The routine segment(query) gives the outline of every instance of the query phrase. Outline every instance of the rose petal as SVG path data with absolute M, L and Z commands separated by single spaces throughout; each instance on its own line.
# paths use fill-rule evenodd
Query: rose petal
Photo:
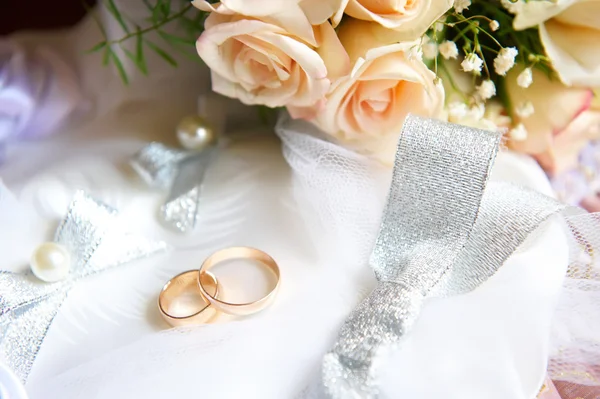
M 219 94 L 232 98 L 238 98 L 238 89 L 239 85 L 236 84 L 218 74 L 213 70 L 211 70 L 211 86 L 213 91 Z
M 389 44 L 404 41 L 411 41 L 416 39 L 423 35 L 431 25 L 451 8 L 453 4 L 453 0 L 414 0 L 415 5 L 403 8 L 396 6 L 397 2 L 390 0 L 386 0 L 383 4 L 390 4 L 399 11 L 393 12 L 382 12 L 378 13 L 380 0 L 350 0 L 345 12 L 355 18 L 374 22 L 371 33 L 377 37 L 380 44 Z
M 349 73 L 350 71 L 350 60 L 348 55 L 341 43 L 335 31 L 328 21 L 317 27 L 318 35 L 318 46 L 317 51 L 326 66 L 329 79 L 333 80 Z
M 523 70 L 523 66 L 515 66 L 508 74 L 505 80 L 507 92 L 515 107 L 524 102 L 531 102 L 535 110 L 534 114 L 521 120 L 529 134 L 527 140 L 511 142 L 511 146 L 518 151 L 534 154 L 539 154 L 546 151 L 552 142 L 554 135 L 560 134 L 577 116 L 590 107 L 593 93 L 590 89 L 568 87 L 557 81 L 552 81 L 541 71 L 533 68 L 533 84 L 527 89 L 517 86 L 516 77 Z
M 344 12 L 347 7 L 349 0 L 343 0 L 340 2 L 340 6 L 337 11 L 331 18 L 332 25 L 333 27 L 337 27 L 341 21 L 342 18 L 344 14 Z
M 399 79 L 422 83 L 423 79 L 422 71 L 415 69 L 413 65 L 405 59 L 404 54 L 400 53 L 391 53 L 378 57 L 378 62 L 373 64 L 363 72 L 361 79 L 365 80 L 372 79 Z
M 523 30 L 540 24 L 557 15 L 574 3 L 574 0 L 564 0 L 562 1 L 521 1 L 520 9 L 514 20 L 513 24 L 514 30 Z
M 280 49 L 270 46 L 266 46 L 264 42 L 255 37 L 248 35 L 243 35 L 245 36 L 236 37 L 237 40 L 247 46 L 269 57 L 273 61 L 280 65 L 283 68 L 290 70 L 292 61 L 291 58 Z
M 431 1 L 423 0 L 414 2 L 408 7 L 405 5 L 399 5 L 396 1 L 360 0 L 350 0 L 345 11 L 348 15 L 358 19 L 376 22 L 384 27 L 391 29 L 395 29 L 424 14 L 425 10 L 431 8 Z
M 313 25 L 319 25 L 326 22 L 330 18 L 336 14 L 341 10 L 343 13 L 343 8 L 347 2 L 347 0 L 302 0 L 299 4 L 309 21 Z
M 255 32 L 256 37 L 280 49 L 292 59 L 296 61 L 309 76 L 319 79 L 325 78 L 327 75 L 327 69 L 323 61 L 317 52 L 311 49 L 311 48 L 289 36 L 278 34 L 268 31 Z
M 593 29 L 564 24 L 554 19 L 540 25 L 540 36 L 546 52 L 559 76 L 564 83 L 569 85 L 600 86 L 600 29 Z
M 542 167 L 548 172 L 552 174 L 559 174 L 570 169 L 576 167 L 579 155 L 582 149 L 592 140 L 596 140 L 600 139 L 600 111 L 595 111 L 587 110 L 578 116 L 559 134 L 555 136 L 551 147 L 545 152 L 535 156 Z

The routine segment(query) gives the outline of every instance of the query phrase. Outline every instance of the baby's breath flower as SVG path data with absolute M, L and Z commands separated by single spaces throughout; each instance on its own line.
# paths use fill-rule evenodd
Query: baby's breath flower
M 485 108 L 484 104 L 480 103 L 476 103 L 478 104 L 473 104 L 469 109 L 467 113 L 467 116 L 472 119 L 472 120 L 477 121 L 481 120 L 485 114 Z
M 485 130 L 496 131 L 499 129 L 498 125 L 493 121 L 487 118 L 482 118 L 479 122 L 480 127 Z
M 434 59 L 437 57 L 438 53 L 438 46 L 436 42 L 430 41 L 426 41 L 426 42 L 422 44 L 422 50 L 424 58 L 429 59 Z
M 494 66 L 496 73 L 503 76 L 514 66 L 515 62 L 515 58 L 518 53 L 517 49 L 513 47 L 508 47 L 501 49 L 494 61 Z
M 480 73 L 481 69 L 482 69 L 483 61 L 476 54 L 472 53 L 469 53 L 464 59 L 461 63 L 461 66 L 464 72 L 473 72 L 477 74 Z
M 446 59 L 456 59 L 458 55 L 458 49 L 455 42 L 446 40 L 439 45 L 439 51 L 443 58 Z
M 510 130 L 509 133 L 510 138 L 516 141 L 523 141 L 528 138 L 527 137 L 528 134 L 526 129 L 522 123 L 519 123 L 519 124 Z
M 489 23 L 490 30 L 494 32 L 498 30 L 500 26 L 499 22 L 495 20 L 494 20 Z
M 454 10 L 458 13 L 460 14 L 461 13 L 471 5 L 471 0 L 454 0 Z
M 517 82 L 518 86 L 525 88 L 528 88 L 532 83 L 532 69 L 530 68 L 525 68 L 517 77 Z
M 462 102 L 453 102 L 449 104 L 448 105 L 448 113 L 450 121 L 455 122 L 457 122 L 464 118 L 467 114 L 468 109 L 466 104 Z
M 477 98 L 483 101 L 484 101 L 491 98 L 496 95 L 496 88 L 493 81 L 489 80 L 484 80 L 481 84 L 476 87 L 476 94 Z
M 533 114 L 535 110 L 533 105 L 530 101 L 526 101 L 519 104 L 516 109 L 516 113 L 519 117 L 523 118 L 527 118 Z

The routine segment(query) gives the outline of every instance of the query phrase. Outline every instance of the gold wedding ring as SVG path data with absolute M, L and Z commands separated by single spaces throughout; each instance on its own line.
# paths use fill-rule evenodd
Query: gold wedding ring
M 252 314 L 260 311 L 269 306 L 275 298 L 280 282 L 280 271 L 278 266 L 274 259 L 264 252 L 250 247 L 231 247 L 220 250 L 214 253 L 206 259 L 199 270 L 197 276 L 197 280 L 200 290 L 207 301 L 211 304 L 214 309 L 233 315 L 243 316 Z M 275 275 L 276 283 L 266 295 L 256 301 L 245 303 L 234 303 L 226 302 L 217 298 L 217 294 L 211 290 L 211 286 L 207 284 L 207 280 L 204 276 L 209 273 L 210 269 L 219 263 L 235 259 L 244 259 L 255 260 L 268 269 Z
M 163 318 L 172 326 L 180 326 L 205 323 L 209 322 L 217 313 L 215 308 L 211 307 L 210 303 L 198 288 L 198 280 L 199 282 L 198 270 L 195 269 L 184 272 L 174 277 L 165 284 L 159 295 L 158 304 L 159 310 Z M 206 292 L 215 297 L 218 295 L 218 282 L 215 276 L 211 273 L 204 273 L 200 278 L 203 287 L 206 287 Z

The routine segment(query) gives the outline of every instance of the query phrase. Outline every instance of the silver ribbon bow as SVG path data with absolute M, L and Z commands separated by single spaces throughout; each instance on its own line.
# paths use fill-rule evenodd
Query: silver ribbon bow
M 469 292 L 493 275 L 533 230 L 552 215 L 565 209 L 564 205 L 534 191 L 505 183 L 487 183 L 500 140 L 499 134 L 412 116 L 406 120 L 398 146 L 391 186 L 379 233 L 370 261 L 378 281 L 376 289 L 356 308 L 343 325 L 333 349 L 325 356 L 323 364 L 323 387 L 328 398 L 374 398 L 378 396 L 377 377 L 382 355 L 387 350 L 398 346 L 417 318 L 424 300 L 429 297 L 454 295 Z
M 196 224 L 202 185 L 206 171 L 211 162 L 214 158 L 217 150 L 214 146 L 198 152 L 179 150 L 167 147 L 159 143 L 151 143 L 136 153 L 131 162 L 132 166 L 140 175 L 147 184 L 154 188 L 170 190 L 169 195 L 160 210 L 160 216 L 164 223 L 183 233 L 193 230 Z
M 39 280 L 30 273 L 22 274 L 0 271 L 0 359 L 10 367 L 23 382 L 26 380 L 48 330 L 61 305 L 76 282 L 92 274 L 103 272 L 109 268 L 142 258 L 167 249 L 167 244 L 160 241 L 154 241 L 121 231 L 116 224 L 118 215 L 116 210 L 95 200 L 79 191 L 70 206 L 68 212 L 56 232 L 54 241 L 67 249 L 71 258 L 71 268 L 67 279 L 53 283 L 46 283 Z

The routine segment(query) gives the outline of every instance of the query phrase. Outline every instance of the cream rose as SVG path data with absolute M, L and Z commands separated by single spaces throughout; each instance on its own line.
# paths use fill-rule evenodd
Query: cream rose
M 309 107 L 322 100 L 330 85 L 330 80 L 347 72 L 349 64 L 347 55 L 328 21 L 312 28 L 316 46 L 312 46 L 305 40 L 292 34 L 281 26 L 259 19 L 250 18 L 230 12 L 224 13 L 213 12 L 205 21 L 205 30 L 197 41 L 197 52 L 211 70 L 212 88 L 216 92 L 229 97 L 236 98 L 246 104 L 260 104 L 272 107 L 286 106 L 295 107 Z
M 543 72 L 533 69 L 533 82 L 529 88 L 523 88 L 517 85 L 516 79 L 523 67 L 519 65 L 509 72 L 506 79 L 506 90 L 512 102 L 515 118 L 523 124 L 527 132 L 526 140 L 509 142 L 510 147 L 518 151 L 534 155 L 545 169 L 551 173 L 559 173 L 574 166 L 581 149 L 592 139 L 600 139 L 600 107 L 592 106 L 593 93 L 590 89 L 569 87 L 558 81 L 551 81 Z M 533 106 L 533 114 L 526 117 L 518 117 L 517 112 L 518 107 L 527 102 Z
M 453 0 L 343 0 L 342 6 L 333 18 L 334 27 L 340 21 L 344 13 L 361 20 L 376 22 L 384 28 L 394 30 L 386 33 L 395 41 L 410 41 L 418 38 L 439 18 L 452 7 Z
M 444 93 L 442 85 L 434 83 L 435 75 L 429 70 L 416 53 L 418 42 L 402 43 L 371 48 L 377 42 L 367 43 L 374 38 L 366 36 L 362 28 L 365 22 L 355 20 L 345 23 L 339 34 L 354 66 L 350 74 L 341 78 L 334 82 L 324 104 L 317 109 L 313 122 L 324 131 L 341 142 L 362 152 L 373 154 L 386 163 L 392 163 L 398 138 L 405 117 L 410 113 L 424 116 L 435 117 L 441 115 L 444 101 Z
M 279 26 L 291 34 L 304 40 L 313 46 L 317 45 L 313 29 L 313 25 L 321 25 L 340 10 L 343 0 L 227 0 L 215 3 L 210 3 L 205 0 L 195 0 L 191 3 L 200 10 L 219 13 L 225 15 L 241 15 L 258 19 Z
M 543 168 L 551 174 L 557 174 L 573 168 L 577 165 L 578 158 L 581 151 L 590 141 L 600 139 L 600 109 L 591 109 L 583 112 L 571 121 L 566 128 L 554 136 L 552 143 L 545 152 L 536 155 L 537 160 Z
M 514 23 L 514 28 L 520 30 L 539 25 L 540 37 L 545 50 L 561 80 L 567 85 L 600 86 L 600 0 L 557 0 L 555 1 L 533 1 L 523 2 L 517 10 L 517 14 Z

